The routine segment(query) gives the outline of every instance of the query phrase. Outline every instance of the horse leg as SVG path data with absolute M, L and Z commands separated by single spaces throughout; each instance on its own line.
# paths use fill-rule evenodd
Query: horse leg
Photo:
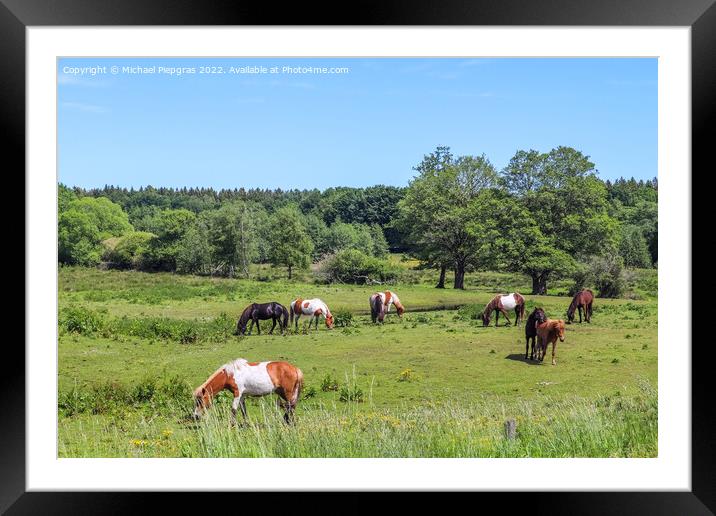
M 253 329 L 254 323 L 253 319 L 251 319 L 251 322 L 249 326 L 249 331 L 248 329 L 247 335 L 251 335 L 251 333 Z
M 527 360 L 528 356 L 529 346 L 529 342 L 530 338 L 528 337 L 526 337 L 526 341 L 525 356 L 525 360 Z
M 297 312 L 295 315 L 295 330 L 298 331 L 298 321 L 300 317 L 300 313 Z
M 552 365 L 556 365 L 556 358 L 555 354 L 556 354 L 557 339 L 555 338 L 552 343 Z
M 507 321 L 507 325 L 509 326 L 511 324 L 509 319 L 508 314 L 504 309 L 500 309 L 500 311 L 504 316 Z
M 257 316 L 254 320 L 257 328 L 258 335 L 261 335 L 260 328 L 260 323 L 258 318 Z
M 519 311 L 520 309 L 518 305 L 515 309 L 515 314 L 516 320 L 514 324 L 514 326 L 517 326 L 520 320 L 519 317 Z
M 277 323 L 276 322 L 276 318 L 274 317 L 271 319 L 273 320 L 273 324 L 271 330 L 270 329 L 269 334 L 270 336 L 273 332 Z
M 580 321 L 579 319 L 580 325 L 582 322 L 582 306 L 580 305 L 579 307 L 578 305 L 579 317 Z
M 315 326 L 316 332 L 318 329 L 319 315 L 316 315 L 314 316 L 315 320 Z
M 236 426 L 236 418 L 237 408 L 241 407 L 243 417 L 245 422 L 246 418 L 246 411 L 244 403 L 244 397 L 237 390 L 234 394 L 234 398 L 232 402 L 231 415 L 231 426 Z

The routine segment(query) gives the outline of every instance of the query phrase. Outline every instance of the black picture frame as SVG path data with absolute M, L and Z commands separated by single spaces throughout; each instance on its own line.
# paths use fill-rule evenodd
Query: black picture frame
M 691 28 L 692 118 L 692 172 L 692 185 L 696 178 L 695 169 L 706 175 L 711 143 L 706 135 L 713 124 L 716 89 L 716 7 L 713 0 L 692 0 L 675 2 L 667 0 L 555 0 L 539 2 L 535 0 L 445 1 L 414 0 L 410 2 L 376 0 L 355 2 L 350 4 L 294 3 L 279 7 L 266 3 L 240 1 L 159 0 L 0 0 L 0 67 L 0 118 L 7 162 L 19 163 L 13 171 L 25 170 L 25 28 L 31 26 L 184 25 L 456 25 L 686 26 Z M 716 509 L 716 487 L 715 460 L 716 434 L 708 423 L 713 420 L 714 410 L 708 382 L 710 342 L 692 347 L 692 488 L 691 492 L 484 493 L 478 496 L 514 510 L 521 506 L 533 513 L 570 514 L 710 514 Z M 25 492 L 25 392 L 25 358 L 23 348 L 7 345 L 2 352 L 6 362 L 14 365 L 3 368 L 1 396 L 3 400 L 0 449 L 0 510 L 9 514 L 62 513 L 120 514 L 149 511 L 154 497 L 162 496 L 164 511 L 175 505 L 188 510 L 193 503 L 205 504 L 197 494 L 181 493 L 160 494 L 128 493 Z M 692 270 L 698 270 L 699 264 L 710 269 L 692 248 Z M 290 505 L 300 505 L 307 494 L 290 494 Z M 678 351 L 697 340 L 687 331 Z M 423 503 L 423 494 L 411 494 L 410 501 L 415 505 Z M 702 204 L 693 199 L 692 218 L 696 223 L 696 209 Z M 691 314 L 679 314 L 687 323 Z

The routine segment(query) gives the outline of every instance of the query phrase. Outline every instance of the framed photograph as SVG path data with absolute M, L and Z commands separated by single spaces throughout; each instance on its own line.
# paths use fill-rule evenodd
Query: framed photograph
M 360 13 L 349 25 L 332 15 L 182 5 L 169 15 L 159 2 L 104 10 L 98 5 L 5 2 L 2 8 L 5 134 L 26 168 L 26 348 L 6 380 L 6 428 L 1 507 L 19 513 L 87 507 L 142 507 L 141 491 L 507 491 L 529 505 L 557 496 L 563 513 L 629 512 L 710 514 L 714 506 L 712 437 L 699 421 L 713 411 L 698 382 L 705 375 L 706 349 L 692 346 L 691 235 L 692 172 L 705 158 L 705 127 L 713 108 L 715 11 L 711 3 L 693 1 L 677 9 L 654 4 L 652 12 L 569 3 L 527 11 L 522 3 L 449 3 L 438 13 L 422 5 Z

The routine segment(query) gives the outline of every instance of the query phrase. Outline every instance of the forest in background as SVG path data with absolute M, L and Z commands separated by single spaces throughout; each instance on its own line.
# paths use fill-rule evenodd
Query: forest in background
M 386 259 L 389 252 L 400 252 L 420 261 L 420 267 L 435 269 L 436 287 L 445 287 L 446 270 L 452 272 L 454 288 L 463 289 L 465 272 L 488 271 L 523 273 L 532 279 L 532 294 L 546 294 L 549 280 L 573 277 L 575 290 L 587 285 L 596 287 L 602 297 L 618 297 L 624 284 L 624 269 L 656 267 L 658 259 L 658 182 L 629 179 L 602 181 L 589 157 L 570 147 L 558 147 L 546 153 L 518 150 L 505 168 L 498 171 L 486 156 L 454 156 L 448 147 L 438 147 L 414 167 L 415 176 L 406 187 L 378 185 L 364 188 L 339 187 L 322 190 L 175 188 L 142 187 L 137 190 L 108 185 L 98 190 L 58 185 L 58 261 L 63 264 L 249 278 L 251 264 L 263 263 L 285 268 L 287 277 L 314 264 L 317 281 L 358 283 L 398 281 L 401 269 Z

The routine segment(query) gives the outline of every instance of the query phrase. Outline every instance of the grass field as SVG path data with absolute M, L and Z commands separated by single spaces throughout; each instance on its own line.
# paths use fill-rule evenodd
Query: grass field
M 389 287 L 397 292 L 408 310 L 402 319 L 390 315 L 383 327 L 370 324 L 367 299 L 376 287 L 313 284 L 309 274 L 289 282 L 259 270 L 252 281 L 62 267 L 59 274 L 59 346 L 58 455 L 68 457 L 312 456 L 317 457 L 496 457 L 657 456 L 657 302 L 655 296 L 655 270 L 643 274 L 634 291 L 643 299 L 596 300 L 592 324 L 568 325 L 566 341 L 557 347 L 557 366 L 524 362 L 524 327 L 484 327 L 473 316 L 497 291 L 529 292 L 525 277 L 487 273 L 469 275 L 465 291 L 433 289 L 434 273 L 417 270 L 411 280 Z M 252 361 L 288 360 L 304 370 L 305 384 L 294 428 L 284 426 L 273 399 L 249 400 L 249 425 L 228 428 L 229 393 L 220 395 L 208 418 L 199 423 L 186 419 L 191 407 L 191 391 L 223 363 L 240 356 Z M 236 337 L 231 334 L 237 317 L 248 302 L 276 300 L 285 304 L 298 296 L 322 298 L 346 326 L 287 335 Z M 559 296 L 527 296 L 529 309 L 541 305 L 552 318 L 563 318 L 570 298 Z M 504 421 L 509 418 L 517 420 L 517 439 L 504 439 Z

